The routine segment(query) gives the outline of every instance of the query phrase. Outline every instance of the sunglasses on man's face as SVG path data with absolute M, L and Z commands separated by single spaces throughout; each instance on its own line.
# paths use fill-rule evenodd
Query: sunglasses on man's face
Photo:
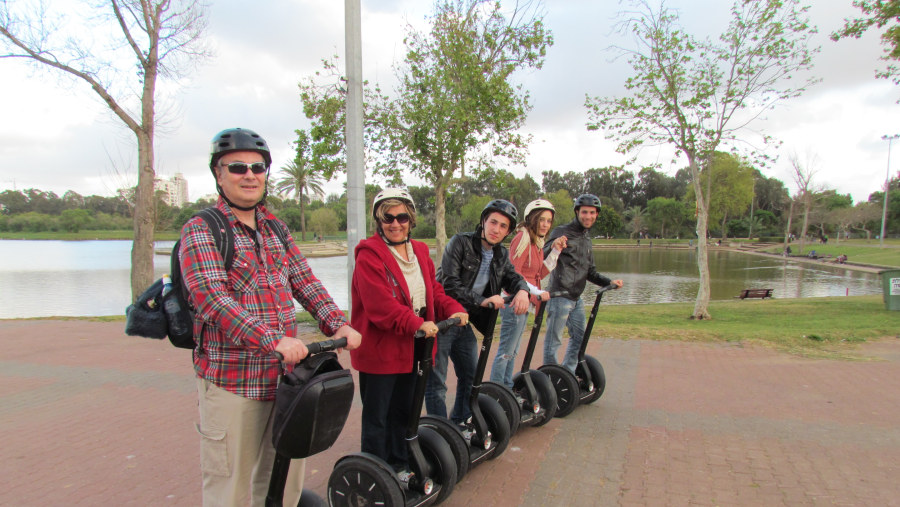
M 241 175 L 246 174 L 249 169 L 255 174 L 264 174 L 267 170 L 265 163 L 259 162 L 250 164 L 241 162 L 233 162 L 226 165 L 229 172 L 233 174 L 237 174 Z
M 410 220 L 410 215 L 407 213 L 401 213 L 396 216 L 385 212 L 382 222 L 384 224 L 392 224 L 395 220 L 402 225 L 408 223 Z

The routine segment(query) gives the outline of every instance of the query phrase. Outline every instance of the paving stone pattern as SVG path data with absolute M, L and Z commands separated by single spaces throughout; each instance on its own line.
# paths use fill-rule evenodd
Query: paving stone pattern
M 696 506 L 877 506 L 900 505 L 900 388 L 900 340 L 890 339 L 861 346 L 869 361 L 812 360 L 741 345 L 638 341 L 595 338 L 588 349 L 605 367 L 608 383 L 604 397 L 540 428 L 522 427 L 502 456 L 472 469 L 444 505 L 453 506 L 605 506 L 609 505 Z M 0 505 L 29 506 L 79 505 L 192 506 L 200 504 L 199 439 L 196 433 L 197 403 L 189 352 L 158 341 L 124 336 L 122 323 L 38 320 L 0 320 L 0 478 Z M 360 406 L 356 401 L 344 430 L 334 447 L 308 460 L 306 485 L 324 496 L 330 470 L 339 457 L 358 450 Z

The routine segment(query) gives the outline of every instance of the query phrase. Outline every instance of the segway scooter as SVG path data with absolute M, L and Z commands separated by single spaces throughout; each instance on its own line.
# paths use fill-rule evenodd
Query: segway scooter
M 520 419 L 517 427 L 522 425 L 533 426 L 542 426 L 552 419 L 557 409 L 557 396 L 550 379 L 545 373 L 537 370 L 532 370 L 530 366 L 543 318 L 545 303 L 540 301 L 534 317 L 534 323 L 526 349 L 521 369 L 513 378 L 513 388 L 511 392 L 520 410 Z M 515 412 L 507 409 L 509 391 L 506 386 L 491 382 L 485 382 L 482 387 L 484 392 L 499 402 L 509 417 L 513 417 Z
M 486 367 L 499 311 L 491 303 L 488 327 L 483 337 L 469 400 L 472 416 L 465 424 L 470 456 L 470 468 L 486 460 L 494 459 L 505 451 L 512 435 L 511 423 L 518 425 L 520 417 L 518 405 L 512 393 L 504 386 L 489 383 L 498 387 L 497 392 L 503 393 L 506 400 L 505 405 L 485 393 L 485 385 L 490 384 L 482 381 Z
M 354 384 L 350 372 L 341 366 L 332 350 L 345 347 L 347 343 L 346 337 L 308 344 L 308 356 L 295 365 L 291 372 L 283 374 L 276 392 L 275 410 L 272 434 L 276 455 L 265 502 L 265 507 L 282 507 L 284 491 L 291 460 L 308 457 L 330 448 L 342 430 L 350 411 L 354 390 Z M 324 506 L 326 501 L 310 490 L 303 489 L 297 507 Z M 283 361 L 283 355 L 274 352 L 279 359 Z
M 428 426 L 420 426 L 419 422 L 423 404 L 427 377 L 433 366 L 432 352 L 435 341 L 434 337 L 425 338 L 423 331 L 416 331 L 413 372 L 417 373 L 412 408 L 406 430 L 410 467 L 413 474 L 405 488 L 401 483 L 392 467 L 382 459 L 371 454 L 362 452 L 346 456 L 337 461 L 328 481 L 327 493 L 329 504 L 336 507 L 389 506 L 421 506 L 440 503 L 451 493 L 457 481 L 457 464 L 450 446 L 438 432 Z M 460 322 L 457 317 L 437 323 L 438 329 L 443 331 Z
M 578 383 L 580 404 L 591 404 L 600 398 L 605 390 L 606 381 L 604 371 L 600 362 L 592 356 L 586 355 L 586 350 L 598 311 L 599 305 L 605 292 L 616 289 L 616 285 L 610 284 L 597 290 L 594 304 L 588 321 L 580 348 L 575 373 Z

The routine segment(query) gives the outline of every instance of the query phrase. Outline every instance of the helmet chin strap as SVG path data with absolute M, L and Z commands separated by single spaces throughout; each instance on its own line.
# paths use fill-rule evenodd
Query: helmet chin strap
M 402 241 L 398 242 L 392 241 L 387 238 L 382 230 L 379 226 L 378 231 L 379 235 L 381 236 L 384 242 L 390 246 L 399 246 L 409 242 L 410 240 L 410 235 L 407 235 L 406 239 Z
M 505 237 L 501 239 L 499 243 L 493 243 L 488 240 L 485 234 L 485 229 L 482 222 L 480 227 L 481 231 L 481 237 L 480 239 L 488 244 L 492 248 L 496 247 L 498 244 L 502 243 L 503 239 L 505 239 Z

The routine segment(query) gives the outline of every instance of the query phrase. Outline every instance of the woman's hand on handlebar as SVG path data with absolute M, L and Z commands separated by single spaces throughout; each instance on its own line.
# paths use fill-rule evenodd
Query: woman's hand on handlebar
M 347 338 L 347 344 L 346 348 L 349 350 L 353 350 L 359 347 L 362 339 L 361 334 L 348 325 L 344 325 L 337 330 L 332 337 L 332 339 Z M 338 349 L 339 354 L 343 349 Z
M 432 337 L 436 336 L 438 332 L 438 328 L 436 324 L 432 321 L 426 321 L 419 327 L 419 331 L 423 332 L 425 337 Z
M 468 324 L 468 320 L 469 316 L 466 312 L 458 312 L 451 315 L 450 318 L 460 318 L 460 322 L 456 325 L 459 326 L 464 326 Z
M 283 358 L 283 362 L 290 364 L 296 364 L 308 356 L 308 350 L 305 344 L 300 339 L 284 336 L 279 342 L 275 348 L 275 351 L 281 354 Z

